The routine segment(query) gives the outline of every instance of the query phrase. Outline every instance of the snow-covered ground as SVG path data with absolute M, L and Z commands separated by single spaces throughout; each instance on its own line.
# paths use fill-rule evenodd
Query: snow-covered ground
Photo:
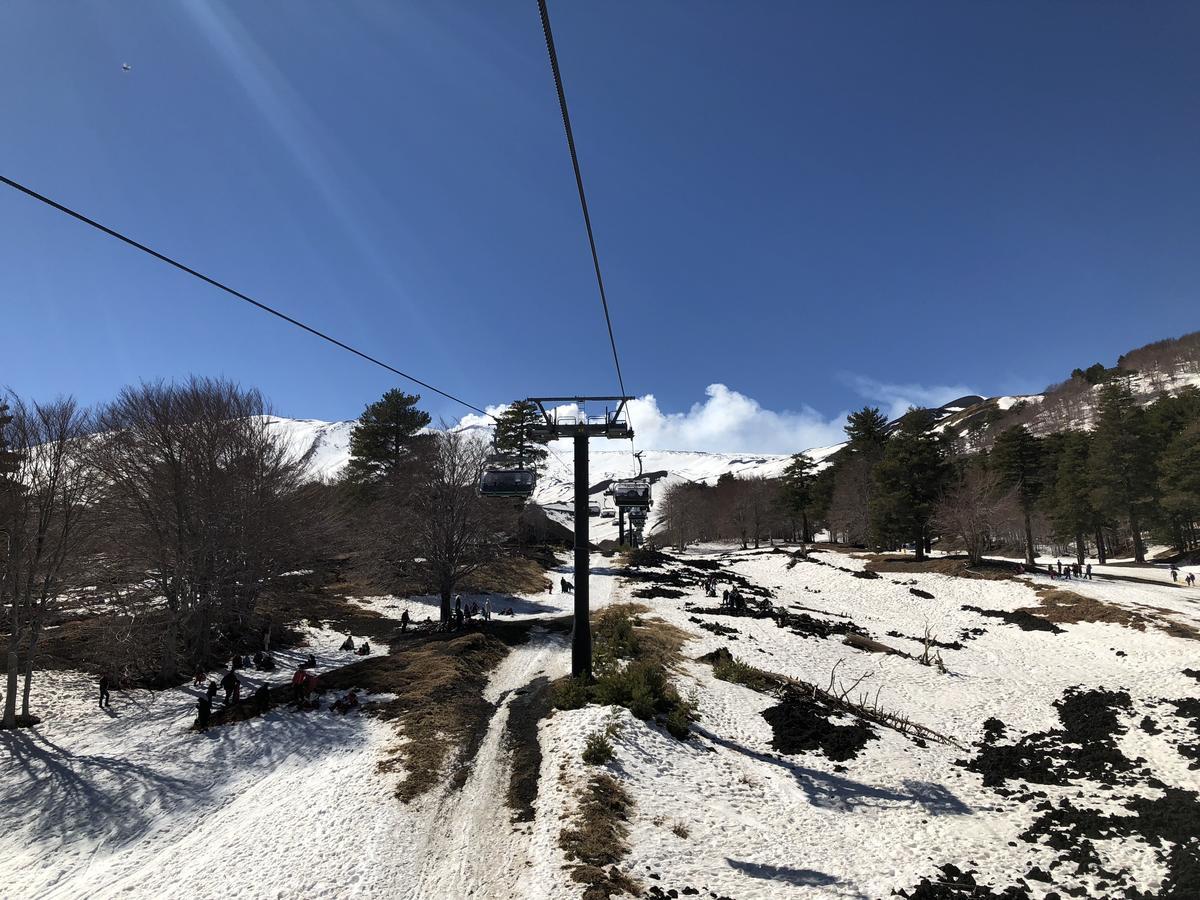
M 829 552 L 788 568 L 788 554 L 710 548 L 683 558 L 721 564 L 723 579 L 739 577 L 774 593 L 773 602 L 825 622 L 852 622 L 899 650 L 919 654 L 925 629 L 956 648 L 941 650 L 947 673 L 909 659 L 854 650 L 836 636 L 800 635 L 768 618 L 718 617 L 701 611 L 715 604 L 689 585 L 680 597 L 634 598 L 647 585 L 618 579 L 610 559 L 593 557 L 592 605 L 633 600 L 690 635 L 678 687 L 698 705 L 694 736 L 683 743 L 622 710 L 594 707 L 556 713 L 540 724 L 541 775 L 533 822 L 514 823 L 504 801 L 510 764 L 504 736 L 512 701 L 535 679 L 559 677 L 570 665 L 566 635 L 538 628 L 494 670 L 484 698 L 497 706 L 464 787 L 402 804 L 393 794 L 399 775 L 376 770 L 396 740 L 395 726 L 366 715 L 276 710 L 261 718 L 193 734 L 194 690 L 115 692 L 111 713 L 95 708 L 92 682 L 72 673 L 45 673 L 38 697 L 47 720 L 36 728 L 0 734 L 0 892 L 5 898 L 160 897 L 218 898 L 375 897 L 577 898 L 583 890 L 568 879 L 558 837 L 592 768 L 580 760 L 587 734 L 618 720 L 612 771 L 634 799 L 625 867 L 644 885 L 740 898 L 885 897 L 954 862 L 991 885 L 1011 884 L 1034 866 L 1049 870 L 1058 850 L 1019 838 L 1037 814 L 1031 804 L 984 787 L 980 775 L 955 763 L 973 756 L 986 718 L 1001 718 L 1013 737 L 1059 727 L 1054 703 L 1072 686 L 1127 689 L 1132 700 L 1120 746 L 1169 787 L 1197 790 L 1197 778 L 1171 735 L 1135 727 L 1144 714 L 1165 721 L 1157 699 L 1195 697 L 1198 683 L 1181 673 L 1197 666 L 1199 644 L 1154 630 L 1095 623 L 1064 625 L 1061 633 L 1029 631 L 969 609 L 1009 611 L 1038 604 L 1028 581 L 983 581 L 927 573 L 855 578 L 861 559 Z M 721 646 L 758 668 L 824 686 L 833 670 L 846 685 L 862 677 L 861 691 L 961 744 L 918 743 L 885 727 L 852 759 L 836 763 L 819 752 L 784 754 L 772 748 L 772 728 L 762 714 L 776 699 L 714 678 L 710 666 L 690 660 Z M 1200 625 L 1200 612 L 1180 587 L 1098 580 L 1067 586 L 1088 596 Z M 1155 849 L 1135 839 L 1095 841 L 1105 866 L 1126 870 L 1131 881 L 1152 891 L 1165 873 Z M 1105 810 L 1121 809 L 1129 789 L 1099 791 L 1035 784 L 1048 798 Z M 573 599 L 554 594 L 517 598 L 516 618 L 553 617 L 568 612 Z M 355 659 L 337 649 L 343 635 L 313 628 L 309 639 L 322 671 Z M 406 604 L 417 621 L 434 612 L 433 598 L 355 600 L 395 619 Z M 1107 895 L 1096 878 L 1059 867 L 1054 876 L 1095 896 Z M 279 654 L 281 680 L 308 649 Z M 1044 897 L 1054 885 L 1029 880 L 1030 897 Z M 706 622 L 736 629 L 721 636 L 699 627 Z

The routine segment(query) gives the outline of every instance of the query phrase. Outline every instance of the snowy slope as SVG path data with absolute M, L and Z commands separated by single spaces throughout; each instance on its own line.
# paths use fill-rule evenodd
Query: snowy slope
M 636 588 L 593 560 L 593 606 L 636 599 L 690 636 L 676 679 L 681 693 L 695 698 L 698 719 L 686 743 L 617 709 L 594 706 L 557 713 L 540 724 L 542 760 L 534 821 L 514 823 L 502 797 L 512 763 L 502 738 L 511 700 L 536 678 L 563 675 L 570 661 L 565 635 L 537 631 L 494 670 L 484 698 L 497 705 L 466 784 L 404 805 L 391 793 L 399 775 L 377 771 L 396 738 L 389 725 L 367 716 L 285 710 L 199 735 L 189 732 L 195 693 L 190 690 L 116 692 L 108 714 L 94 708 L 93 681 L 75 673 L 45 673 L 42 704 L 54 713 L 38 729 L 0 734 L 0 896 L 16 898 L 386 898 L 474 897 L 478 900 L 567 900 L 583 893 L 569 878 L 557 838 L 577 803 L 576 791 L 596 770 L 580 760 L 586 736 L 617 719 L 611 772 L 632 796 L 628 856 L 619 863 L 647 888 L 744 900 L 891 896 L 952 863 L 998 889 L 952 895 L 985 898 L 1039 868 L 1053 881 L 1028 880 L 1029 896 L 1126 896 L 1098 866 L 1151 896 L 1169 874 L 1170 842 L 1158 842 L 1126 805 L 1197 790 L 1186 747 L 1189 721 L 1174 706 L 1195 695 L 1195 641 L 1096 621 L 1063 626 L 1062 632 L 1028 631 L 984 614 L 1036 604 L 1031 584 L 1021 581 L 975 581 L 934 574 L 862 579 L 861 560 L 835 553 L 790 568 L 786 553 L 710 551 L 684 558 L 722 566 L 721 581 L 741 577 L 772 592 L 774 603 L 830 624 L 850 620 L 901 650 L 916 654 L 925 625 L 944 641 L 945 674 L 909 658 L 870 654 L 844 645 L 840 637 L 797 633 L 766 618 L 718 616 L 697 585 L 677 597 L 635 598 Z M 818 750 L 782 753 L 763 714 L 777 699 L 715 678 L 711 667 L 692 660 L 721 646 L 762 669 L 824 685 L 834 672 L 847 684 L 859 679 L 871 698 L 959 741 L 960 747 L 918 742 L 882 727 L 853 756 L 839 761 Z M 1073 776 L 1064 784 L 1010 781 L 999 791 L 968 767 L 988 718 L 1003 720 L 1009 740 L 1062 727 L 1054 703 L 1075 686 L 1128 691 L 1129 708 L 1116 711 L 1115 747 L 1139 765 L 1110 784 Z M 1077 868 L 1071 841 L 1025 840 L 1050 804 L 1115 816 L 1124 831 L 1095 838 L 1096 867 Z M 1200 621 L 1200 592 L 1167 585 L 1099 581 L 1074 586 L 1107 601 L 1194 624 Z M 336 649 L 342 635 L 314 628 L 309 638 L 322 670 L 355 659 Z M 568 610 L 570 598 L 557 594 L 522 599 L 554 616 Z M 285 673 L 301 653 L 283 651 Z M 720 636 L 705 628 L 715 623 L 732 630 Z

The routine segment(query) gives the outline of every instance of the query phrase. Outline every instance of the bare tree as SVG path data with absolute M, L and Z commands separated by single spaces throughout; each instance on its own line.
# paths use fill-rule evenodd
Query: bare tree
M 129 584 L 145 584 L 145 601 L 162 605 L 159 673 L 167 682 L 178 677 L 180 649 L 194 666 L 208 663 L 216 636 L 235 642 L 243 636 L 262 590 L 276 577 L 299 563 L 310 548 L 304 538 L 320 517 L 319 509 L 306 506 L 307 454 L 293 453 L 283 432 L 272 422 L 261 394 L 222 380 L 194 378 L 183 384 L 148 384 L 126 389 L 99 414 L 101 433 L 93 443 L 93 459 L 105 482 L 101 505 L 107 529 L 105 548 Z
M 999 529 L 1011 522 L 1016 510 L 1012 491 L 1006 491 L 996 473 L 972 464 L 944 493 L 934 512 L 933 523 L 936 529 L 943 533 L 953 535 L 964 544 L 971 566 L 979 564 Z
M 413 546 L 413 555 L 423 558 L 440 596 L 442 622 L 448 621 L 452 611 L 452 594 L 462 580 L 498 555 L 498 510 L 478 494 L 477 485 L 489 449 L 481 438 L 452 431 L 443 431 L 434 435 L 430 462 L 414 484 L 407 531 Z
M 869 506 L 872 488 L 871 473 L 874 463 L 870 457 L 856 454 L 850 457 L 838 466 L 835 474 L 834 485 L 828 516 L 831 534 L 838 533 L 843 535 L 848 544 L 864 544 L 869 536 Z
M 17 726 L 16 699 L 22 645 L 24 641 L 24 682 L 20 720 L 30 720 L 30 694 L 37 646 L 47 614 L 67 592 L 78 589 L 94 520 L 92 506 L 95 478 L 84 453 L 90 418 L 72 399 L 30 405 L 13 397 L 11 419 L 4 427 L 4 443 L 14 455 L 15 470 L 0 481 L 0 511 L 6 551 L 0 575 L 0 597 L 8 618 L 7 681 L 2 728 Z

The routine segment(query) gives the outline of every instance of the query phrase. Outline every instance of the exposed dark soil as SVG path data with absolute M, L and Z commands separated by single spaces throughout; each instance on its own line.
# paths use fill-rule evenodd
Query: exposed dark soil
M 1188 669 L 1184 669 L 1182 674 L 1186 676 L 1200 681 L 1200 670 Z
M 934 599 L 934 595 L 932 593 L 913 587 L 909 587 L 909 593 L 923 599 Z
M 631 592 L 633 597 L 640 599 L 677 599 L 686 596 L 685 592 L 673 589 L 654 586 L 636 589 Z
M 869 741 L 878 737 L 875 729 L 860 719 L 848 724 L 839 724 L 833 720 L 843 718 L 843 714 L 805 692 L 793 689 L 785 689 L 780 704 L 761 712 L 773 730 L 772 747 L 780 753 L 793 754 L 820 751 L 830 760 L 842 762 L 855 758 Z
M 1178 717 L 1184 719 L 1195 736 L 1195 743 L 1180 743 L 1177 748 L 1182 755 L 1192 761 L 1188 769 L 1195 770 L 1200 769 L 1200 699 L 1193 697 L 1180 700 L 1166 701 L 1169 705 L 1174 706 Z
M 1127 729 L 1121 719 L 1133 710 L 1125 691 L 1069 690 L 1056 705 L 1063 729 L 1024 736 L 1014 744 L 1000 745 L 1006 727 L 996 719 L 987 720 L 978 757 L 966 766 L 984 775 L 984 784 L 1011 795 L 1003 786 L 1007 780 L 1080 787 L 1079 799 L 1090 795 L 1116 800 L 1118 791 L 1137 791 L 1118 800 L 1119 810 L 1097 810 L 1095 801 L 1061 798 L 1054 804 L 1043 791 L 1033 791 L 1017 798 L 1022 802 L 1036 801 L 1037 816 L 1019 838 L 1028 843 L 1058 853 L 1047 869 L 1031 868 L 1024 878 L 1002 889 L 977 884 L 973 873 L 944 865 L 936 877 L 923 879 L 915 889 L 895 892 L 907 898 L 1029 898 L 1028 881 L 1049 882 L 1058 887 L 1043 898 L 1104 896 L 1132 900 L 1156 898 L 1192 898 L 1200 896 L 1200 794 L 1163 784 L 1140 759 L 1127 759 L 1115 740 Z M 1167 873 L 1162 885 L 1152 888 L 1138 884 L 1129 869 L 1106 867 L 1096 842 L 1130 840 L 1151 846 Z M 1184 718 L 1200 720 L 1200 699 L 1158 701 L 1160 706 L 1174 706 Z M 1146 716 L 1139 727 L 1151 734 L 1164 733 Z
M 999 744 L 1002 731 L 986 723 L 984 740 L 975 759 L 956 763 L 982 775 L 984 786 L 1000 787 L 1010 780 L 1052 785 L 1070 785 L 1081 778 L 1115 786 L 1120 774 L 1133 770 L 1142 760 L 1130 761 L 1119 750 L 1115 739 L 1127 730 L 1120 722 L 1117 713 L 1130 710 L 1131 704 L 1128 692 L 1101 690 L 1069 690 L 1055 704 L 1062 725 L 1061 729 L 1027 735 L 1014 744 Z
M 987 610 L 971 605 L 964 605 L 960 608 L 966 611 L 973 611 L 985 617 L 998 618 L 1009 624 L 1014 625 L 1026 631 L 1043 631 L 1058 634 L 1064 633 L 1064 630 L 1058 627 L 1051 622 L 1026 610 L 1021 609 L 1013 611 Z
M 938 874 L 931 878 L 922 878 L 917 886 L 907 891 L 903 889 L 893 891 L 893 895 L 916 900 L 997 900 L 1029 900 L 1033 896 L 1025 886 L 1010 886 L 998 892 L 976 880 L 974 871 L 969 870 L 965 872 L 950 863 L 940 867 Z M 1046 894 L 1046 900 L 1060 900 L 1055 894 Z
M 930 637 L 929 641 L 929 645 L 939 649 L 950 650 L 959 650 L 964 649 L 964 645 L 960 641 L 944 642 Z M 903 638 L 924 644 L 925 638 L 909 635 L 896 631 L 889 631 L 886 636 L 897 638 Z
M 529 822 L 535 819 L 534 803 L 537 798 L 542 755 L 538 734 L 539 723 L 551 713 L 550 682 L 546 677 L 539 677 L 523 689 L 519 690 L 510 702 L 504 738 L 505 744 L 512 756 L 512 769 L 506 803 L 514 810 L 513 822 Z
M 733 640 L 737 640 L 738 630 L 734 628 L 725 626 L 717 622 L 706 622 L 694 616 L 690 616 L 688 621 L 697 625 L 702 629 L 719 636 L 726 636 Z

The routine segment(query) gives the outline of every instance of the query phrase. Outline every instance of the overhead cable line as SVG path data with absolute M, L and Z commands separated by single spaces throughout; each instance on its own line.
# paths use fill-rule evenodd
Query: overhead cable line
M 51 207 L 213 286 L 251 305 L 390 372 L 443 397 L 490 418 L 494 418 L 484 410 L 405 372 L 398 369 L 381 360 L 335 338 L 239 291 L 84 215 L 0 174 L 1 182 Z
M 610 314 L 588 207 L 571 125 L 547 7 L 546 0 L 537 0 L 548 53 L 574 173 L 603 309 L 619 385 L 622 396 L 626 395 Z

